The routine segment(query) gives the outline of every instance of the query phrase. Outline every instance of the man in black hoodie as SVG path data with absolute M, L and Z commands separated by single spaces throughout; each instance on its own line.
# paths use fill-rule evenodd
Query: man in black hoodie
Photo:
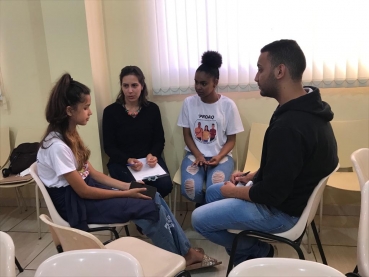
M 320 180 L 331 173 L 336 167 L 338 163 L 336 140 L 330 122 L 333 118 L 333 113 L 329 105 L 321 100 L 319 89 L 314 87 L 302 87 L 302 76 L 306 66 L 305 56 L 296 42 L 292 40 L 279 40 L 262 47 L 257 65 L 259 69 L 254 79 L 258 84 L 262 96 L 274 98 L 279 104 L 272 117 L 264 138 L 260 167 L 258 171 L 242 176 L 242 172 L 234 173 L 230 182 L 215 184 L 209 187 L 206 193 L 206 200 L 207 204 L 195 210 L 192 215 L 192 224 L 196 230 L 211 241 L 224 246 L 229 254 L 235 234 L 228 233 L 226 229 L 255 230 L 273 233 L 280 233 L 288 230 L 295 225 L 302 213 L 312 192 Z M 247 237 L 239 241 L 235 258 L 235 265 L 250 258 L 267 257 L 273 257 L 275 251 L 271 245 L 253 238 Z M 235 186 L 239 182 L 245 184 L 251 181 L 249 186 Z

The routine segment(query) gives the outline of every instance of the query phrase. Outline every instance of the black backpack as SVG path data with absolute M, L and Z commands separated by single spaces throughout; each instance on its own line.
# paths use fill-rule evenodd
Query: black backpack
M 40 146 L 40 142 L 36 142 L 32 143 L 22 143 L 17 146 L 12 152 L 10 156 L 10 165 L 9 169 L 11 174 L 18 174 L 31 166 L 36 160 L 38 150 Z

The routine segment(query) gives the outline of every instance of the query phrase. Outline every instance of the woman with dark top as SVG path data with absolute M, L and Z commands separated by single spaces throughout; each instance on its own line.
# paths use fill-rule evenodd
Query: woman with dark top
M 105 153 L 109 156 L 110 159 L 107 165 L 110 176 L 121 181 L 128 182 L 135 180 L 127 166 L 128 164 L 134 171 L 140 171 L 144 165 L 137 159 L 146 158 L 147 165 L 154 167 L 157 163 L 168 173 L 168 169 L 162 157 L 165 142 L 163 129 L 159 107 L 154 103 L 147 100 L 148 93 L 144 75 L 140 68 L 136 66 L 127 66 L 122 69 L 119 77 L 121 88 L 117 98 L 116 102 L 106 107 L 103 114 L 103 140 Z M 155 186 L 160 194 L 164 197 L 170 193 L 173 187 L 171 179 L 169 175 L 159 178 L 154 181 L 145 181 L 147 185 Z

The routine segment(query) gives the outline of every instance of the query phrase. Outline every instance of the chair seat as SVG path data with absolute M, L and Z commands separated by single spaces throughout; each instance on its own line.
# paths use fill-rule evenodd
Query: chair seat
M 159 248 L 153 245 L 139 239 L 131 237 L 124 237 L 110 243 L 104 246 L 108 249 L 120 250 L 126 252 L 130 254 L 137 259 L 140 263 L 144 272 L 144 276 L 146 277 L 153 276 L 151 277 L 162 276 L 173 276 L 180 271 L 185 269 L 186 265 L 185 259 L 181 256 L 167 251 Z
M 330 176 L 326 186 L 328 186 L 344 190 L 356 191 L 360 191 L 360 185 L 357 177 L 355 172 L 336 172 Z
M 266 276 L 270 277 L 277 276 L 304 276 L 309 277 L 313 276 L 328 277 L 335 276 L 340 277 L 344 277 L 345 275 L 333 268 L 323 264 L 311 261 L 291 259 L 287 258 L 261 258 L 249 260 L 238 265 L 230 272 L 229 277 L 244 276 L 244 277 L 249 276 Z

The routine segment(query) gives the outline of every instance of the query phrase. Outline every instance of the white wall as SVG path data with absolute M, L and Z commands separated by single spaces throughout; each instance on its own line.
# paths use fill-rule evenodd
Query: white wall
M 32 1 L 0 1 L 0 64 L 3 75 L 5 94 L 8 101 L 8 110 L 0 105 L 0 126 L 10 126 L 13 141 L 18 129 L 26 126 L 45 127 L 44 110 L 48 95 L 53 83 L 64 71 L 69 71 L 73 77 L 89 86 L 92 90 L 93 111 L 94 115 L 88 125 L 79 129 L 83 138 L 92 151 L 91 161 L 97 169 L 102 169 L 102 164 L 106 164 L 107 160 L 106 156 L 101 154 L 99 131 L 103 107 L 115 100 L 119 90 L 119 72 L 125 65 L 137 65 L 144 71 L 149 91 L 149 98 L 158 104 L 161 110 L 166 139 L 165 156 L 172 176 L 178 167 L 182 157 L 184 144 L 181 129 L 175 125 L 184 96 L 153 96 L 151 92 L 151 67 L 149 53 L 148 30 L 148 19 L 146 7 L 147 0 L 132 0 L 118 1 L 106 0 L 66 1 L 34 0 Z M 258 92 L 232 93 L 225 94 L 236 101 L 246 131 L 236 137 L 241 169 L 244 163 L 250 127 L 253 121 L 267 123 L 277 104 L 273 99 L 261 98 Z M 322 98 L 329 103 L 335 113 L 335 120 L 365 119 L 369 117 L 369 87 L 349 89 L 322 89 Z M 358 203 L 358 194 L 347 194 L 329 190 L 326 196 L 328 203 Z

